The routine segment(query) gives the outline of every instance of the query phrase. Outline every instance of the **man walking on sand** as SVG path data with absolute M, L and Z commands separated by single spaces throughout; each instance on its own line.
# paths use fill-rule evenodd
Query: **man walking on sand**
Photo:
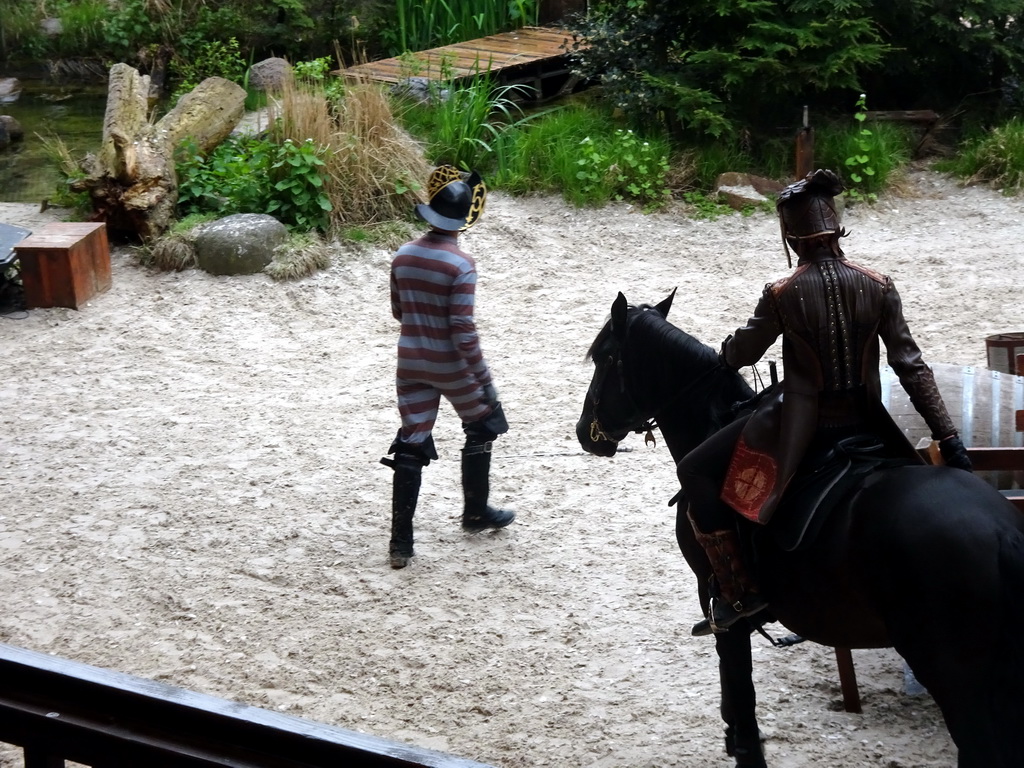
M 392 523 L 389 556 L 392 568 L 406 568 L 414 554 L 412 522 L 420 488 L 422 468 L 438 458 L 431 435 L 442 395 L 451 403 L 460 417 L 467 441 L 462 451 L 462 482 L 464 493 L 463 530 L 473 532 L 505 527 L 515 520 L 515 513 L 488 506 L 492 440 L 509 429 L 489 368 L 482 354 L 474 319 L 474 304 L 477 273 L 474 258 L 460 249 L 457 235 L 477 222 L 484 208 L 486 189 L 478 173 L 464 175 L 452 165 L 442 165 L 433 172 L 428 182 L 428 203 L 416 205 L 415 213 L 430 225 L 428 232 L 398 249 L 391 264 L 390 292 L 393 317 L 401 322 L 396 383 L 402 425 L 387 454 L 395 456 L 381 461 L 393 469 Z

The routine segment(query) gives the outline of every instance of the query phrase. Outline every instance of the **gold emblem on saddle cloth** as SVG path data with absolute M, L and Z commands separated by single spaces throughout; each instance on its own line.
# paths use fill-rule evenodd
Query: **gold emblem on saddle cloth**
M 722 500 L 746 518 L 758 523 L 761 510 L 777 481 L 777 465 L 772 457 L 764 453 L 750 449 L 741 437 L 734 451 L 727 473 L 721 494 Z
M 475 171 L 464 173 L 454 166 L 447 164 L 443 164 L 434 169 L 427 180 L 427 189 L 428 203 L 443 188 L 456 181 L 463 181 L 472 189 L 472 196 L 470 209 L 466 219 L 466 224 L 458 231 L 464 231 L 474 225 L 483 213 L 485 205 L 487 192 L 486 187 L 480 175 Z

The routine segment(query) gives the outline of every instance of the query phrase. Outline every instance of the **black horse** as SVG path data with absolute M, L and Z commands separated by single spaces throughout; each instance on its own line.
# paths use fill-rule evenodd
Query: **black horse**
M 812 544 L 791 552 L 779 546 L 765 530 L 737 517 L 773 616 L 792 632 L 826 646 L 853 648 L 895 647 L 936 701 L 959 752 L 959 768 L 1008 768 L 1024 761 L 1024 624 L 1024 517 L 1002 495 L 968 471 L 922 464 L 877 470 L 851 492 L 829 516 Z M 719 365 L 717 353 L 665 320 L 675 293 L 656 306 L 630 306 L 621 292 L 612 306 L 611 317 L 588 351 L 596 367 L 576 431 L 583 449 L 600 456 L 614 456 L 619 442 L 632 432 L 646 431 L 655 421 L 676 461 L 732 418 L 737 404 L 755 394 L 739 374 Z M 749 625 L 716 635 L 727 750 L 741 768 L 766 766 L 756 720 Z M 707 610 L 709 564 L 679 503 L 675 537 L 698 581 L 701 605 Z

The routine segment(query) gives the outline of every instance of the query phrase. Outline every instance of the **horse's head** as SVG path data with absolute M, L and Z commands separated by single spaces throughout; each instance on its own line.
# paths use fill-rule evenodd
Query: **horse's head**
M 592 454 L 609 457 L 615 455 L 619 442 L 632 432 L 640 431 L 654 413 L 648 412 L 649 406 L 639 405 L 630 383 L 631 373 L 627 368 L 629 327 L 639 312 L 656 311 L 662 318 L 666 317 L 675 294 L 674 290 L 667 298 L 655 306 L 634 307 L 629 305 L 624 295 L 620 292 L 612 305 L 611 316 L 592 344 L 587 355 L 595 363 L 595 372 L 587 392 L 582 413 L 576 428 L 577 437 L 583 449 Z

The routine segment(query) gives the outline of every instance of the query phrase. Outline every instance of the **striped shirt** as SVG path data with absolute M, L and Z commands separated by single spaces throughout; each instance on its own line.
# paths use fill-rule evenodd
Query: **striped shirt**
M 483 356 L 473 316 L 477 274 L 473 258 L 459 248 L 456 236 L 430 231 L 421 237 L 400 247 L 392 260 L 390 283 L 392 314 L 402 324 L 398 345 L 398 379 L 449 384 L 463 382 L 474 387 L 491 383 L 491 375 Z

